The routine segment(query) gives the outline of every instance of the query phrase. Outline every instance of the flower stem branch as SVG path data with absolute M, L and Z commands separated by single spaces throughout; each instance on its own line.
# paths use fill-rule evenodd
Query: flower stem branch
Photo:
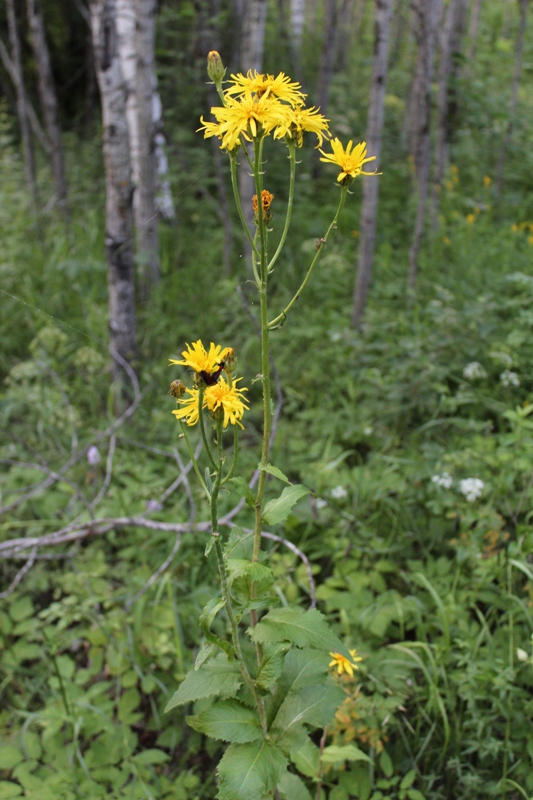
M 308 282 L 315 266 L 327 242 L 331 232 L 336 225 L 344 204 L 347 192 L 347 187 L 341 187 L 341 196 L 337 210 L 333 219 L 325 235 L 317 244 L 317 252 L 313 259 L 306 275 L 302 283 L 290 302 L 279 315 L 268 324 L 269 330 L 273 330 L 278 327 L 283 323 L 287 314 L 298 299 Z
M 231 179 L 234 197 L 237 209 L 242 226 L 248 239 L 253 251 L 260 260 L 260 254 L 250 233 L 243 211 L 240 197 L 238 189 L 237 175 L 236 166 L 237 166 L 236 155 L 234 152 L 230 152 L 230 167 Z
M 268 265 L 268 272 L 271 272 L 284 246 L 290 225 L 292 213 L 295 185 L 296 159 L 296 145 L 292 142 L 290 145 L 289 143 L 290 175 L 289 195 L 284 229 L 279 243 L 275 253 Z
M 210 447 L 205 431 L 204 418 L 202 412 L 203 402 L 205 391 L 205 387 L 201 381 L 198 394 L 198 414 L 202 439 L 207 454 L 213 468 L 216 469 L 217 467 L 216 463 L 212 455 Z
M 180 419 L 180 424 L 182 432 L 186 445 L 194 470 L 205 493 L 209 501 L 211 496 L 199 469 L 188 435 L 185 423 Z

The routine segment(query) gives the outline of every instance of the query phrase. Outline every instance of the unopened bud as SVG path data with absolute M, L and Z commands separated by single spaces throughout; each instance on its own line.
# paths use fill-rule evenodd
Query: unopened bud
M 169 394 L 177 399 L 183 396 L 186 390 L 185 386 L 181 380 L 175 380 L 170 384 Z
M 224 369 L 227 374 L 231 374 L 235 369 L 237 360 L 236 358 L 234 349 L 227 347 L 224 356 Z
M 220 85 L 226 73 L 221 57 L 217 51 L 213 50 L 208 53 L 207 60 L 207 71 L 210 78 L 216 85 Z

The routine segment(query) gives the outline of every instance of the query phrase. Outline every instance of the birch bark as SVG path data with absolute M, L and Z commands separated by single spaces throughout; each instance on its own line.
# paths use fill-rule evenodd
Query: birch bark
M 377 157 L 372 164 L 379 172 L 384 116 L 384 103 L 386 86 L 390 21 L 392 0 L 375 0 L 375 26 L 374 59 L 370 105 L 368 115 L 366 138 L 369 154 Z M 378 178 L 363 178 L 363 199 L 360 228 L 361 232 L 358 268 L 353 301 L 352 322 L 355 327 L 360 327 L 366 304 L 374 262 L 379 185 Z
M 21 51 L 16 19 L 14 0 L 6 0 L 6 7 L 12 62 L 14 71 L 13 75 L 17 101 L 17 112 L 21 133 L 26 181 L 31 194 L 33 205 L 35 210 L 38 203 L 38 192 L 36 182 L 34 152 L 29 127 L 26 96 L 22 67 Z
M 116 22 L 116 0 L 91 0 L 91 24 L 94 47 L 96 72 L 101 96 L 103 120 L 103 139 L 106 181 L 106 245 L 108 269 L 110 350 L 129 363 L 136 355 L 135 331 L 136 327 L 134 281 L 132 192 L 128 127 L 126 117 L 126 105 L 127 85 L 122 75 L 118 50 L 118 38 Z M 113 378 L 122 386 L 125 382 L 125 372 L 117 360 L 113 358 L 112 365 Z
M 418 257 L 424 228 L 430 171 L 430 160 L 431 88 L 435 51 L 436 24 L 440 13 L 439 0 L 413 0 L 412 5 L 414 17 L 414 27 L 417 44 L 417 57 L 414 82 L 410 107 L 412 123 L 412 151 L 417 199 L 417 207 L 414 232 L 409 255 L 409 265 L 408 286 L 410 293 L 414 291 L 418 269 Z
M 64 205 L 67 195 L 67 188 L 64 161 L 64 157 L 59 120 L 58 106 L 43 18 L 40 6 L 39 0 L 27 0 L 27 11 L 32 43 L 36 61 L 38 78 L 40 102 L 43 114 L 46 133 L 51 146 L 51 154 L 52 170 L 57 198 Z

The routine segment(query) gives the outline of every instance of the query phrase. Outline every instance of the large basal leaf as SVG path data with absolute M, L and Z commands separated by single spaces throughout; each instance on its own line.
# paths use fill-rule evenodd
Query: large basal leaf
M 350 652 L 329 627 L 323 615 L 316 609 L 303 610 L 298 608 L 283 608 L 272 610 L 249 632 L 253 640 L 260 643 L 286 641 L 290 641 L 299 647 L 313 647 L 317 649 L 337 652 L 350 659 Z
M 263 512 L 263 518 L 266 523 L 272 525 L 279 523 L 285 520 L 289 514 L 293 506 L 303 497 L 311 491 L 302 485 L 292 485 L 284 489 L 279 497 L 268 502 L 265 506 Z
M 234 700 L 230 700 L 214 704 L 196 716 L 187 716 L 187 723 L 196 730 L 215 739 L 236 743 L 246 743 L 261 740 L 263 735 L 256 711 L 246 707 Z
M 290 692 L 281 705 L 269 731 L 271 738 L 285 748 L 293 749 L 304 744 L 307 737 L 306 724 L 316 727 L 322 727 L 331 721 L 337 709 L 346 697 L 345 691 L 336 686 L 315 685 L 306 687 L 297 692 Z
M 296 775 L 287 771 L 282 777 L 278 786 L 278 787 L 282 800 L 313 800 L 310 793 L 302 780 Z
M 183 682 L 165 708 L 165 713 L 178 706 L 198 699 L 220 694 L 223 698 L 234 697 L 237 693 L 243 681 L 239 668 L 235 661 L 230 662 L 223 652 L 204 665 L 201 670 L 189 672 Z
M 217 796 L 220 800 L 261 800 L 264 795 L 273 792 L 279 783 L 288 763 L 280 751 L 275 747 L 263 741 L 246 744 L 232 744 L 227 750 L 218 766 L 218 772 L 220 779 L 219 790 Z

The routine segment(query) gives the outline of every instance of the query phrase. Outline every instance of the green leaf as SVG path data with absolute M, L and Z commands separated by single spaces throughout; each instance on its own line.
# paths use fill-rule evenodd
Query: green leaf
M 250 561 L 252 560 L 254 535 L 253 531 L 244 532 L 240 527 L 234 526 L 231 530 L 227 541 L 223 549 L 225 558 L 228 559 L 244 559 Z
M 220 778 L 220 784 L 217 797 L 221 800 L 261 800 L 264 795 L 273 792 L 277 786 L 286 767 L 287 761 L 277 748 L 263 741 L 246 744 L 232 744 L 227 750 L 218 766 L 218 771 Z
M 279 497 L 268 502 L 265 506 L 263 512 L 263 518 L 266 523 L 270 525 L 278 524 L 286 519 L 294 505 L 303 497 L 311 491 L 301 484 L 296 485 L 292 485 L 284 489 Z
M 273 740 L 278 742 L 283 746 L 292 748 L 305 743 L 307 732 L 304 725 L 308 724 L 314 727 L 322 727 L 330 722 L 336 711 L 347 695 L 340 687 L 315 685 L 306 687 L 297 692 L 290 692 L 281 705 L 269 731 Z
M 199 619 L 199 626 L 209 643 L 215 645 L 222 650 L 230 657 L 234 656 L 233 648 L 230 643 L 218 637 L 210 631 L 210 626 L 219 611 L 224 607 L 225 603 L 224 599 L 218 599 L 215 597 L 210 600 L 205 607 Z
M 132 757 L 137 764 L 160 764 L 170 760 L 169 754 L 159 749 L 146 749 Z
M 278 785 L 279 791 L 283 800 L 312 800 L 311 795 L 301 778 L 294 774 L 287 771 L 282 777 Z
M 255 497 L 248 484 L 242 477 L 235 477 L 230 479 L 230 481 L 233 485 L 237 493 L 246 500 L 247 505 L 253 508 L 255 505 Z
M 323 684 L 326 679 L 330 657 L 322 651 L 311 649 L 302 650 L 293 648 L 286 656 L 283 671 L 279 682 L 278 695 L 281 701 L 290 692 L 296 692 L 308 685 Z
M 391 777 L 394 771 L 392 760 L 390 756 L 386 750 L 383 750 L 380 756 L 379 761 L 380 766 L 383 772 L 387 778 Z
M 331 745 L 324 748 L 322 755 L 322 761 L 325 763 L 335 763 L 341 761 L 366 761 L 371 762 L 371 759 L 362 750 L 351 744 L 343 746 Z
M 197 671 L 201 667 L 203 663 L 207 661 L 218 653 L 218 649 L 215 645 L 208 642 L 204 642 L 196 658 L 194 666 L 194 670 Z
M 258 469 L 272 475 L 273 476 L 284 482 L 290 486 L 291 484 L 289 480 L 282 471 L 278 468 L 270 464 L 263 466 L 260 464 L 258 464 Z
M 418 790 L 416 789 L 411 789 L 407 790 L 407 795 L 410 800 L 426 800 L 425 796 Z
M 291 646 L 288 642 L 280 645 L 265 645 L 263 657 L 260 665 L 256 683 L 261 688 L 267 690 L 274 686 L 282 672 L 286 654 Z
M 416 777 L 416 770 L 412 769 L 402 778 L 400 785 L 400 789 L 403 790 L 407 789 L 411 787 Z
M 300 773 L 315 780 L 318 776 L 320 756 L 320 749 L 308 738 L 305 744 L 295 752 L 291 752 L 290 756 L 292 761 Z
M 220 695 L 226 698 L 235 696 L 242 684 L 242 677 L 236 661 L 229 661 L 224 652 L 220 654 L 203 666 L 201 670 L 189 672 L 177 691 L 167 705 L 165 709 L 165 713 L 176 707 L 198 699 L 216 695 Z
M 259 719 L 255 710 L 246 707 L 235 701 L 227 701 L 214 704 L 196 716 L 187 716 L 187 723 L 194 729 L 212 738 L 235 743 L 246 743 L 261 740 L 263 735 Z
M 323 650 L 338 652 L 347 658 L 351 658 L 349 651 L 342 643 L 329 627 L 323 615 L 317 609 L 310 609 L 306 611 L 296 608 L 282 608 L 272 610 L 258 623 L 254 629 L 249 629 L 249 633 L 254 641 L 261 643 L 269 642 L 290 641 L 299 647 L 312 647 Z
M 19 785 L 10 781 L 6 781 L 0 780 L 0 800 L 8 800 L 8 798 L 19 797 L 22 793 L 22 787 Z
M 13 745 L 6 745 L 0 748 L 0 770 L 10 770 L 23 760 L 24 757 L 21 751 Z

